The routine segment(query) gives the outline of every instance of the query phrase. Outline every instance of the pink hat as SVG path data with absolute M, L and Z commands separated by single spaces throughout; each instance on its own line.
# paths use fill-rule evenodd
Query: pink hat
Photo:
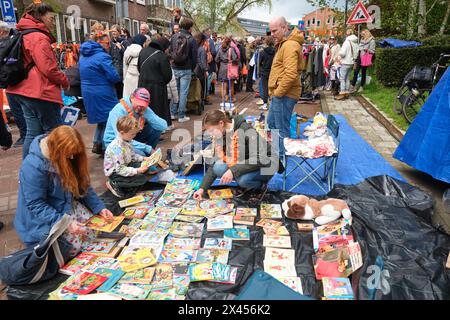
M 149 106 L 150 102 L 150 94 L 147 89 L 143 88 L 139 88 L 135 90 L 132 95 L 133 98 L 141 103 L 143 104 L 141 105 Z

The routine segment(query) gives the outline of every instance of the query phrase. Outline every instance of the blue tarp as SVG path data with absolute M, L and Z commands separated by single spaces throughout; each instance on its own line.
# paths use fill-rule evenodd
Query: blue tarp
M 447 70 L 431 94 L 422 108 L 421 112 L 417 116 L 409 128 L 394 155 L 395 158 L 405 163 L 418 170 L 426 173 L 439 180 L 450 183 L 450 102 L 449 98 L 450 94 L 450 69 Z
M 359 183 L 370 177 L 384 175 L 388 175 L 401 181 L 406 182 L 404 178 L 375 150 L 348 124 L 344 116 L 337 115 L 336 118 L 340 125 L 341 150 L 337 164 L 336 181 L 337 184 L 354 185 Z M 309 179 L 292 191 L 296 193 L 310 195 L 324 195 L 324 192 L 310 180 Z M 283 184 L 283 175 L 276 174 L 270 182 L 269 187 L 270 190 L 282 190 Z M 287 188 L 294 186 L 304 175 L 300 168 L 287 178 Z M 197 170 L 186 178 L 200 180 L 203 178 L 203 170 Z M 289 161 L 288 166 L 288 171 L 292 167 L 293 163 Z
M 415 47 L 422 46 L 422 43 L 414 41 L 407 41 L 391 38 L 387 38 L 380 41 L 379 42 L 380 47 L 385 48 L 398 48 Z

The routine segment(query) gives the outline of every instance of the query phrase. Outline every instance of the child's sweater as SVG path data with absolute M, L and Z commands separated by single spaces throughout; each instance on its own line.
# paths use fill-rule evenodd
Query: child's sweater
M 138 174 L 138 168 L 128 167 L 129 164 L 133 162 L 140 162 L 144 161 L 144 157 L 135 153 L 131 143 L 125 141 L 120 137 L 116 137 L 107 148 L 105 153 L 104 162 L 104 172 L 107 177 L 109 177 L 114 173 L 115 173 L 121 176 L 134 176 Z

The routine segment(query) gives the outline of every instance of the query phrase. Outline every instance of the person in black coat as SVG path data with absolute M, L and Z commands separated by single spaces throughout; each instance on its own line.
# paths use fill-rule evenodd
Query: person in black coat
M 166 121 L 170 128 L 172 124 L 168 98 L 167 85 L 172 80 L 172 71 L 167 54 L 166 53 L 171 43 L 164 37 L 160 38 L 152 41 L 148 47 L 143 49 L 140 54 L 138 60 L 138 69 L 140 73 L 138 87 L 145 88 L 150 92 L 151 98 L 150 107 L 158 116 Z
M 118 25 L 114 25 L 111 29 L 111 35 L 110 54 L 112 58 L 115 67 L 121 79 L 121 81 L 115 84 L 118 99 L 121 100 L 123 93 L 123 59 L 126 48 L 126 44 L 124 39 L 120 37 L 120 28 Z
M 268 84 L 270 73 L 272 67 L 273 61 L 276 51 L 274 47 L 274 42 L 273 38 L 269 36 L 265 38 L 265 43 L 267 47 L 261 52 L 260 59 L 260 71 L 263 91 L 260 95 L 264 103 L 265 104 L 259 108 L 263 110 L 267 110 L 267 105 L 269 96 L 268 89 Z

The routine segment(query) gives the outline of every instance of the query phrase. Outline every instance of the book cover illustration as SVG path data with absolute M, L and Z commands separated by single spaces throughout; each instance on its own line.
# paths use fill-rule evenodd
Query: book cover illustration
M 269 229 L 278 230 L 278 228 L 282 226 L 282 222 L 269 219 L 262 219 L 256 223 L 256 225 L 265 229 Z
M 234 197 L 233 193 L 231 189 L 223 189 L 219 190 L 208 190 L 208 194 L 210 199 L 212 200 L 216 200 L 231 199 Z
M 251 216 L 246 216 L 236 215 L 233 220 L 234 224 L 242 225 L 246 225 L 253 226 L 255 222 L 255 217 Z
M 86 252 L 95 254 L 100 253 L 110 253 L 117 243 L 117 241 L 113 239 L 105 239 L 97 238 L 87 243 L 83 243 L 81 250 L 82 252 Z
M 153 218 L 155 219 L 143 219 L 145 220 L 137 219 L 133 219 L 129 222 L 128 227 L 128 228 L 133 229 L 137 231 L 151 231 L 156 228 L 159 222 L 157 218 Z
M 155 273 L 154 282 L 153 280 L 152 287 L 155 289 L 162 289 L 169 288 L 173 286 L 173 273 L 174 275 L 173 269 L 171 265 L 166 263 L 167 264 L 159 264 L 156 266 Z
M 158 258 L 163 249 L 163 243 L 155 243 L 144 247 L 140 246 L 128 246 L 123 249 L 120 256 L 118 257 L 122 256 L 135 253 L 141 249 L 146 248 L 151 249 L 152 253 L 156 259 Z
M 146 202 L 148 204 L 153 205 L 159 197 L 162 194 L 163 190 L 156 190 L 154 191 L 146 191 L 138 193 L 137 196 L 143 196 L 144 198 L 144 202 Z
M 142 269 L 131 272 L 125 273 L 121 279 L 120 280 L 121 283 L 138 284 L 145 284 L 149 285 L 152 281 L 155 273 L 155 267 L 148 267 L 143 269 Z
M 290 234 L 288 230 L 285 226 L 282 226 L 277 229 L 277 235 L 282 236 L 290 236 Z
M 291 248 L 291 238 L 288 236 L 270 236 L 264 235 L 263 241 L 263 245 L 266 247 L 283 248 Z
M 181 208 L 188 199 L 192 194 L 192 192 L 188 194 L 183 194 L 167 193 L 163 194 L 159 199 L 156 205 L 158 207 L 164 207 Z
M 257 215 L 257 208 L 243 208 L 241 207 L 236 209 L 236 216 L 249 217 L 256 217 Z
M 213 278 L 212 280 L 219 282 L 228 282 L 230 281 L 231 271 L 231 266 L 225 264 L 217 263 L 213 263 L 212 266 L 212 272 Z
M 204 225 L 203 223 L 192 223 L 174 222 L 170 231 L 170 234 L 175 237 L 186 238 L 190 237 L 195 238 L 201 238 L 203 233 Z
M 124 220 L 124 216 L 120 216 L 114 217 L 112 222 L 109 222 L 104 218 L 100 216 L 92 216 L 86 223 L 86 227 L 87 227 L 94 230 L 106 232 L 111 232 L 115 230 L 122 222 Z
M 154 265 L 157 261 L 152 252 L 151 248 L 142 248 L 134 252 L 129 254 L 121 255 L 118 259 L 121 265 L 121 269 L 125 272 L 130 272 L 145 268 Z
M 208 218 L 207 225 L 207 230 L 212 232 L 215 231 L 220 231 L 233 228 L 233 217 L 224 215 L 225 216 L 220 216 L 215 218 L 209 219 Z
M 297 277 L 295 266 L 291 264 L 287 264 L 282 262 L 277 263 L 274 261 L 264 261 L 264 270 L 265 272 L 270 274 L 274 277 L 276 278 L 291 277 Z
M 153 154 L 141 163 L 141 167 L 150 167 L 155 165 L 159 163 L 162 159 L 162 152 L 160 148 L 158 148 Z
M 84 272 L 77 275 L 66 284 L 63 289 L 74 293 L 80 295 L 85 295 L 95 290 L 105 282 L 108 278 L 100 275 L 87 272 Z
M 63 282 L 60 286 L 49 294 L 48 300 L 61 300 L 72 301 L 76 300 L 81 296 L 79 295 L 74 293 L 63 289 L 68 282 L 72 279 L 72 277 L 67 280 L 68 281 Z
M 121 208 L 123 208 L 131 206 L 145 202 L 145 198 L 141 195 L 142 196 L 136 196 L 132 198 L 127 199 L 120 201 L 119 202 L 120 209 Z
M 162 289 L 152 290 L 146 300 L 171 301 L 175 300 L 176 298 L 176 288 L 169 288 L 165 289 Z
M 171 264 L 173 271 L 174 274 L 188 274 L 188 269 L 190 264 L 188 263 L 175 263 Z
M 242 227 L 237 228 L 236 226 L 236 228 L 228 229 L 224 230 L 224 238 L 233 240 L 238 241 L 246 241 L 250 240 L 250 230 L 246 228 Z
M 189 267 L 188 273 L 191 282 L 196 282 L 203 281 L 214 280 L 213 271 L 212 272 L 213 264 L 211 263 L 206 263 L 202 264 L 191 264 Z
M 308 232 L 313 231 L 314 227 L 314 224 L 310 223 L 297 223 L 297 227 L 300 232 Z
M 322 280 L 325 298 L 330 299 L 338 299 L 353 300 L 354 296 L 350 280 L 347 278 L 341 278 L 323 277 Z
M 138 207 L 133 207 L 127 208 L 123 213 L 123 217 L 124 215 L 125 219 L 143 219 L 152 209 L 153 211 L 153 207 L 147 206 L 142 206 Z
M 113 295 L 118 296 L 126 300 L 142 300 L 146 299 L 150 292 L 153 286 L 149 285 L 135 284 L 122 283 L 118 282 L 108 293 Z
M 105 277 L 108 279 L 96 290 L 100 292 L 105 292 L 110 290 L 122 277 L 125 273 L 121 270 L 116 270 L 104 268 L 98 268 L 92 273 L 97 274 Z
M 98 257 L 92 254 L 82 252 L 77 256 L 71 260 L 59 270 L 60 273 L 68 275 L 72 275 L 91 264 L 91 263 Z
M 164 246 L 165 249 L 180 250 L 196 250 L 200 248 L 201 244 L 201 239 L 181 238 L 172 237 L 168 237 Z
M 207 238 L 205 240 L 203 248 L 208 249 L 218 249 L 231 250 L 232 248 L 232 239 L 220 238 Z
M 154 217 L 158 219 L 170 220 L 174 220 L 178 215 L 181 211 L 181 208 L 172 208 L 161 207 L 157 208 L 152 212 L 153 216 Z
M 210 282 L 212 282 L 227 285 L 234 285 L 236 282 L 237 277 L 238 267 L 231 267 L 230 276 L 229 280 L 223 281 L 210 280 Z
M 173 287 L 175 288 L 177 296 L 178 295 L 186 295 L 190 284 L 190 279 L 189 275 L 185 274 L 174 274 L 173 277 Z
M 274 261 L 277 263 L 283 263 L 295 265 L 295 250 L 291 249 L 283 249 L 267 247 L 265 250 L 265 260 L 268 261 Z
M 332 224 L 320 226 L 313 229 L 313 244 L 315 252 L 321 253 L 333 250 L 342 247 L 347 246 L 349 243 L 354 241 L 353 235 L 351 230 L 351 226 L 345 220 L 341 220 Z
M 199 249 L 197 253 L 197 256 L 195 262 L 198 263 L 213 263 L 215 262 L 223 264 L 228 264 L 229 252 L 228 250 L 212 249 Z
M 158 260 L 158 262 L 163 263 L 188 263 L 194 261 L 195 261 L 197 251 L 195 250 L 174 250 L 170 249 L 168 250 L 163 250 Z
M 143 247 L 156 244 L 163 243 L 165 238 L 165 236 L 151 231 L 139 231 L 131 238 L 130 242 L 130 246 L 139 246 Z
M 277 204 L 261 204 L 261 207 L 260 216 L 263 220 L 264 218 L 268 219 L 281 219 L 282 217 L 282 210 L 281 205 Z
M 97 269 L 102 268 L 107 269 L 118 270 L 120 269 L 120 265 L 118 260 L 114 258 L 104 257 L 98 257 L 85 267 L 82 268 L 83 271 L 94 273 Z

